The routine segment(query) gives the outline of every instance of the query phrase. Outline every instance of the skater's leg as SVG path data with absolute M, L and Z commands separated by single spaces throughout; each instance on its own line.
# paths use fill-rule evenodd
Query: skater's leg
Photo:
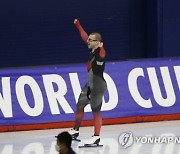
M 92 99 L 91 99 L 90 103 L 91 107 L 94 120 L 94 136 L 99 136 L 100 134 L 102 123 L 102 119 L 101 112 L 102 100 L 103 92 L 100 91 L 99 93 L 99 89 L 92 91 L 91 96 Z
M 87 85 L 83 88 L 83 89 L 79 97 L 78 102 L 76 108 L 75 123 L 74 128 L 75 130 L 79 130 L 81 123 L 84 117 L 84 110 L 85 106 L 89 103 L 89 100 L 87 96 L 89 89 Z
M 75 120 L 74 129 L 78 131 L 79 131 L 80 126 L 82 121 L 84 117 L 84 106 L 80 107 L 77 107 L 76 115 L 75 116 Z
M 91 105 L 93 115 L 94 119 L 94 134 L 90 140 L 86 142 L 86 145 L 96 144 L 99 145 L 100 139 L 100 132 L 102 124 L 102 119 L 100 111 L 102 104 L 102 102 L 96 106 Z
M 107 88 L 106 83 L 98 78 L 96 78 L 96 80 L 94 79 L 95 82 L 96 81 L 94 85 L 96 85 L 91 88 L 91 95 L 90 99 L 91 97 L 90 103 L 94 119 L 94 134 L 91 139 L 86 143 L 89 144 L 96 144 L 98 145 L 100 141 L 100 134 L 102 123 L 101 111 L 99 110 L 101 110 L 102 102 L 102 98 Z
M 75 127 L 68 132 L 72 135 L 73 138 L 77 138 L 79 135 L 79 129 L 82 121 L 84 117 L 84 110 L 85 106 L 89 103 L 89 101 L 87 97 L 87 91 L 88 89 L 87 84 L 83 89 L 79 97 L 78 102 L 76 106 L 75 121 L 74 126 Z
M 102 125 L 102 121 L 101 112 L 100 111 L 98 112 L 93 112 L 94 122 L 94 136 L 99 136 L 100 134 L 101 127 Z

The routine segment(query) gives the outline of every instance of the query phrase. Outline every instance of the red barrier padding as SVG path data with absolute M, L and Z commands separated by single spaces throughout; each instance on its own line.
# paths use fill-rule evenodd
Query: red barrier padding
M 157 121 L 172 120 L 180 120 L 180 112 L 179 114 L 175 114 L 159 115 L 146 116 L 128 117 L 119 118 L 109 119 L 103 119 L 103 125 L 120 124 L 130 123 L 143 122 L 153 122 Z M 74 122 L 70 121 L 72 122 L 65 122 L 53 123 L 35 124 L 23 125 L 5 126 L 1 126 L 0 128 L 0 132 L 20 131 L 34 130 L 45 129 L 51 129 L 64 128 L 73 127 L 74 123 Z M 81 126 L 92 126 L 93 124 L 93 120 L 86 120 L 88 121 L 83 121 Z

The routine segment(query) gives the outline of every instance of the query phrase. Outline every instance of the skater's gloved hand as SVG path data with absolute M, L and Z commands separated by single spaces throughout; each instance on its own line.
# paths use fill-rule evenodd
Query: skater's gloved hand
M 75 18 L 74 23 L 76 26 L 80 25 L 80 22 L 77 18 L 76 20 Z

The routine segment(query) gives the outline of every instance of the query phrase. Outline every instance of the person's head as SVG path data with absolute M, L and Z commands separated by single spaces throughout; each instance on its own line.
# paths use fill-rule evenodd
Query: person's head
M 56 146 L 55 147 L 57 151 L 62 153 L 66 151 L 68 151 L 68 149 L 71 149 L 72 140 L 72 136 L 67 132 L 65 131 L 61 133 L 56 136 L 57 140 Z
M 91 50 L 98 48 L 100 44 L 102 39 L 101 34 L 97 32 L 94 32 L 90 34 L 87 40 L 88 48 L 93 49 Z

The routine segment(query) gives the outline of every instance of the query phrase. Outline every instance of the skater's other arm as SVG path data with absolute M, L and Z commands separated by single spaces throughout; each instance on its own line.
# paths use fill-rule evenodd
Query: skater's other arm
M 103 42 L 100 42 L 99 46 L 100 48 L 100 58 L 101 56 L 103 60 L 104 59 L 106 55 L 106 52 L 103 45 Z
M 81 25 L 79 20 L 77 19 L 75 19 L 74 22 L 75 25 L 79 31 L 81 37 L 83 41 L 87 44 L 88 35 L 85 31 Z

